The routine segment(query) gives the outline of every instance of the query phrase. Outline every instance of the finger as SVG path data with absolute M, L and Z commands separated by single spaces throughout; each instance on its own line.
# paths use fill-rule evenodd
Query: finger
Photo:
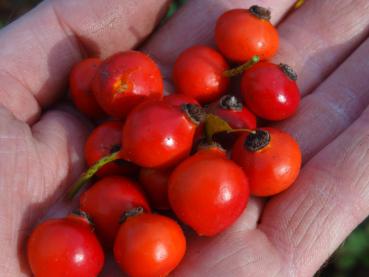
M 280 38 L 280 47 L 274 61 L 286 63 L 293 67 L 299 75 L 298 83 L 303 95 L 308 94 L 336 68 L 365 38 L 368 34 L 369 30 L 369 18 L 367 15 L 369 11 L 369 2 L 365 0 L 351 1 L 341 1 L 329 0 L 325 1 L 315 0 L 308 0 L 301 8 L 296 10 L 281 23 L 278 27 Z
M 92 127 L 90 122 L 68 103 L 58 105 L 57 110 L 48 113 L 36 124 L 32 127 L 33 135 L 39 145 L 44 145 L 51 150 L 43 152 L 43 160 L 55 159 L 57 151 L 64 151 L 60 153 L 66 153 L 70 156 L 67 161 L 61 157 L 63 163 L 69 165 L 64 167 L 61 178 L 54 179 L 55 186 L 50 188 L 54 193 L 53 201 L 47 208 L 47 212 L 40 221 L 51 218 L 61 218 L 79 208 L 79 201 L 78 196 L 71 200 L 66 200 L 66 194 L 68 189 L 79 177 L 81 173 L 86 167 L 85 163 L 83 150 L 87 135 L 89 134 Z M 66 131 L 60 132 L 59 128 L 66 123 L 68 127 Z M 66 141 L 64 146 L 60 143 L 61 139 Z M 65 151 L 66 146 L 69 151 Z
M 27 272 L 27 264 L 25 260 L 18 252 L 23 247 L 15 247 L 20 245 L 25 233 L 22 229 L 25 229 L 29 222 L 27 217 L 23 218 L 23 211 L 27 215 L 31 215 L 26 211 L 30 201 L 24 202 L 25 197 L 32 197 L 32 191 L 31 186 L 20 189 L 20 184 L 26 183 L 34 177 L 28 172 L 32 161 L 34 170 L 38 170 L 38 166 L 34 161 L 36 155 L 32 149 L 32 135 L 28 125 L 17 120 L 12 113 L 0 105 L 0 201 L 1 205 L 0 214 L 0 223 L 3 227 L 0 233 L 0 238 L 2 251 L 0 253 L 0 259 L 2 262 L 1 271 L 4 276 L 14 276 L 13 272 L 18 272 L 21 267 L 25 268 L 25 275 Z M 18 173 L 14 172 L 17 168 Z
M 278 253 L 263 233 L 257 230 L 249 230 L 249 231 L 230 233 L 223 233 L 213 238 L 196 237 L 188 245 L 185 257 L 179 267 L 174 271 L 173 276 L 179 277 L 186 276 L 196 277 L 209 276 L 217 277 L 230 276 L 273 276 L 275 275 L 262 274 L 268 272 L 275 274 L 280 267 L 281 262 L 278 257 Z
M 2 43 L 0 55 L 0 80 L 2 85 L 0 89 L 0 103 L 9 108 L 20 120 L 32 123 L 37 119 L 41 108 L 49 105 L 55 101 L 60 95 L 71 67 L 85 55 L 96 55 L 104 57 L 120 50 L 125 50 L 134 47 L 140 42 L 151 32 L 166 8 L 168 0 L 150 1 L 152 0 L 132 1 L 110 0 L 106 1 L 90 0 L 75 1 L 71 0 L 50 0 L 43 3 L 26 15 L 0 31 L 0 39 Z
M 361 117 L 349 128 L 322 151 L 306 164 L 299 179 L 293 187 L 267 204 L 261 222 L 260 229 L 264 231 L 283 256 L 287 268 L 291 268 L 291 276 L 312 276 L 344 239 L 369 213 L 369 188 L 368 184 L 369 176 L 369 109 L 367 109 Z
M 260 213 L 254 209 L 261 210 L 263 204 L 261 199 L 252 198 L 247 208 L 236 222 L 229 228 L 220 234 L 212 238 L 200 237 L 194 234 L 188 237 L 187 251 L 184 259 L 178 269 L 174 272 L 173 276 L 212 276 L 216 277 L 231 276 L 260 276 L 261 270 L 259 266 L 268 267 L 269 272 L 277 271 L 280 265 L 277 253 L 273 246 L 262 232 L 255 229 L 256 223 L 258 219 L 254 216 Z
M 277 23 L 289 9 L 295 0 L 282 0 L 278 1 L 268 0 L 255 1 L 245 0 L 219 0 L 215 1 L 207 0 L 198 1 L 192 0 L 178 11 L 173 18 L 168 22 L 157 32 L 150 39 L 143 49 L 155 58 L 160 64 L 165 77 L 170 79 L 171 73 L 171 67 L 180 52 L 189 47 L 196 44 L 213 44 L 214 31 L 216 19 L 224 12 L 229 9 L 236 8 L 248 8 L 252 5 L 256 4 L 261 6 L 270 7 L 272 14 L 272 22 Z
M 333 73 L 316 89 L 314 93 L 305 97 L 301 103 L 298 114 L 287 121 L 277 125 L 277 127 L 281 128 L 294 135 L 300 145 L 303 155 L 303 159 L 305 162 L 331 141 L 353 122 L 362 112 L 369 103 L 369 62 L 367 58 L 369 51 L 369 38 Z
M 66 106 L 61 106 L 56 110 L 48 111 L 32 128 L 33 137 L 35 141 L 35 145 L 40 156 L 41 162 L 46 169 L 50 169 L 45 172 L 43 182 L 48 186 L 44 189 L 44 193 L 62 195 L 70 184 L 77 179 L 85 166 L 83 155 L 84 144 L 88 135 L 90 125 L 86 122 L 81 120 L 81 116 L 70 107 Z

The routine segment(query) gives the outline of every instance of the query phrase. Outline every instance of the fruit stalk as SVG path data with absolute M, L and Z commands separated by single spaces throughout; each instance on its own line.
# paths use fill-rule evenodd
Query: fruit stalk
M 119 156 L 120 151 L 116 151 L 118 152 L 114 152 L 111 154 L 102 158 L 98 161 L 85 172 L 80 176 L 80 177 L 69 190 L 67 194 L 67 199 L 70 200 L 74 198 L 74 197 L 87 182 L 95 175 L 97 171 L 105 165 L 121 158 Z

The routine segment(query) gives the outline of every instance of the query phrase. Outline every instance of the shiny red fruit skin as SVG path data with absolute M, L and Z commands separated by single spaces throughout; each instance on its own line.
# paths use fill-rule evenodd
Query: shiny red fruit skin
M 219 233 L 231 225 L 238 218 L 245 208 L 247 204 L 249 196 L 249 190 L 247 177 L 239 166 L 232 161 L 227 159 L 225 153 L 204 149 L 193 156 L 186 159 L 176 167 L 169 179 L 169 199 L 172 209 L 180 220 L 194 229 L 198 235 L 205 236 L 213 236 Z
M 33 231 L 28 241 L 27 248 L 28 259 L 32 272 L 35 277 L 65 277 L 63 276 L 74 277 L 87 276 L 92 277 L 97 276 L 102 269 L 104 262 L 104 253 L 91 227 L 86 221 L 74 216 L 70 216 L 62 219 L 51 219 L 44 222 L 37 226 Z
M 173 79 L 177 92 L 187 95 L 195 99 L 202 104 L 211 102 L 217 99 L 225 92 L 229 85 L 229 78 L 224 76 L 222 73 L 230 67 L 220 53 L 209 47 L 199 45 L 201 46 L 194 46 L 184 51 L 176 60 L 173 71 Z
M 199 105 L 198 101 L 191 97 L 180 93 L 173 93 L 173 94 L 166 96 L 165 95 L 163 100 L 172 106 L 181 108 L 180 107 L 184 104 L 190 104 Z M 194 141 L 193 145 L 194 145 L 198 144 L 196 143 L 202 140 L 204 136 L 203 133 L 204 127 L 204 123 L 200 123 L 198 127 L 197 128 L 193 141 Z
M 297 110 L 300 100 L 300 92 L 295 80 L 292 80 L 282 71 L 278 65 L 268 62 L 261 62 L 244 72 L 241 83 L 241 93 L 246 104 L 257 116 L 269 120 L 282 120 L 292 116 Z
M 243 106 L 241 110 L 227 109 L 222 107 L 219 103 L 219 101 L 213 103 L 209 106 L 207 110 L 211 113 L 221 118 L 227 122 L 233 129 L 240 129 L 244 128 L 249 129 L 255 129 L 256 127 L 256 118 L 254 114 L 250 112 L 247 108 Z
M 187 117 L 180 107 L 174 107 L 163 101 L 157 100 L 151 100 L 141 104 L 134 109 L 127 118 L 126 122 L 123 129 L 123 138 L 122 143 L 123 147 L 122 156 L 128 160 L 143 167 L 152 168 L 164 168 L 174 165 L 189 155 L 197 125 Z
M 139 176 L 139 181 L 149 199 L 151 204 L 153 208 L 160 210 L 169 210 L 170 206 L 168 198 L 168 182 L 170 174 L 173 170 L 172 168 L 168 169 L 159 169 L 141 168 Z
M 269 59 L 274 56 L 278 48 L 279 40 L 277 31 L 273 25 L 268 20 L 260 19 L 252 14 L 246 9 L 234 9 L 226 12 L 218 18 L 215 30 L 215 38 L 217 46 L 222 54 L 227 58 L 235 62 L 243 63 L 250 59 L 255 55 L 259 56 L 261 60 Z
M 279 193 L 285 190 L 292 185 L 298 176 L 301 165 L 301 152 L 297 143 L 290 135 L 274 128 L 262 128 L 270 133 L 271 139 L 270 143 L 264 148 L 255 152 L 249 151 L 244 145 L 247 134 L 242 135 L 236 142 L 232 151 L 232 159 L 243 168 L 249 179 L 251 194 L 255 196 L 271 196 Z
M 92 82 L 98 70 L 99 65 L 101 64 L 101 60 L 97 58 L 89 58 L 82 61 L 74 66 L 71 72 L 69 80 L 70 82 L 70 89 L 71 97 L 76 107 L 83 113 L 89 117 L 93 119 L 99 119 L 105 116 L 104 112 L 97 102 L 94 95 L 92 91 Z
M 186 104 L 192 104 L 199 105 L 198 101 L 191 97 L 183 94 L 178 93 L 174 93 L 166 96 L 164 96 L 163 101 L 164 101 L 170 105 L 176 107 L 181 107 L 181 105 Z
M 144 101 L 150 99 L 161 99 L 163 95 L 163 81 L 162 76 L 158 67 L 152 59 L 147 55 L 138 51 L 126 51 L 114 55 L 103 61 L 93 82 L 93 89 L 95 97 L 102 108 L 110 115 L 115 118 L 124 119 L 133 108 Z
M 127 178 L 116 176 L 108 176 L 98 181 L 90 188 L 81 195 L 80 202 L 80 208 L 92 217 L 96 227 L 96 232 L 98 236 L 107 247 L 112 247 L 117 233 L 120 227 L 119 222 L 120 218 L 124 212 L 136 207 L 141 207 L 149 213 L 150 209 L 148 202 L 136 183 Z
M 179 225 L 172 219 L 156 214 L 148 214 L 144 213 L 139 215 L 128 218 L 120 227 L 114 246 L 114 253 L 115 259 L 123 271 L 127 273 L 130 277 L 152 277 L 167 276 L 180 262 L 185 254 L 186 246 L 186 242 L 185 237 Z
M 92 131 L 87 140 L 85 145 L 84 150 L 85 159 L 88 165 L 91 166 L 104 157 L 111 154 L 119 149 L 121 145 L 122 133 L 123 127 L 123 123 L 119 121 L 106 121 L 98 126 Z M 96 174 L 100 177 L 111 175 L 120 175 L 131 176 L 136 174 L 139 170 L 138 166 L 134 165 L 134 164 L 121 159 L 114 162 L 107 164 L 100 169 Z

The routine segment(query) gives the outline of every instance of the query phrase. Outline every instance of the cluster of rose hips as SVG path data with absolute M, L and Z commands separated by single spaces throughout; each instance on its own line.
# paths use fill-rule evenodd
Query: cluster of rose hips
M 80 211 L 62 219 L 49 220 L 36 227 L 28 242 L 28 257 L 31 268 L 36 277 L 49 276 L 97 276 L 104 265 L 104 254 L 100 242 L 107 249 L 113 249 L 115 260 L 123 271 L 134 277 L 166 276 L 180 263 L 186 251 L 186 240 L 182 229 L 173 218 L 177 219 L 202 236 L 214 236 L 226 229 L 239 217 L 246 207 L 250 194 L 256 196 L 271 196 L 288 188 L 297 178 L 301 163 L 301 155 L 298 145 L 289 134 L 271 127 L 257 128 L 257 117 L 271 121 L 286 119 L 294 114 L 299 104 L 300 96 L 296 81 L 296 75 L 290 67 L 284 64 L 277 65 L 267 61 L 277 52 L 279 35 L 270 22 L 270 12 L 262 7 L 253 6 L 247 10 L 237 9 L 226 12 L 217 21 L 215 35 L 218 51 L 206 46 L 194 46 L 184 51 L 176 60 L 173 71 L 173 79 L 176 90 L 172 95 L 163 96 L 163 80 L 158 67 L 150 57 L 139 51 L 129 51 L 116 54 L 103 61 L 99 59 L 86 59 L 73 68 L 70 78 L 71 94 L 76 106 L 89 117 L 98 120 L 109 116 L 114 119 L 103 122 L 93 130 L 85 145 L 85 158 L 90 168 L 70 190 L 69 196 L 73 197 L 95 173 L 100 178 L 80 196 Z M 229 94 L 231 77 L 241 75 L 241 87 L 239 96 Z M 226 60 L 243 65 L 231 69 Z M 157 212 L 171 210 L 174 214 L 165 211 L 166 217 Z

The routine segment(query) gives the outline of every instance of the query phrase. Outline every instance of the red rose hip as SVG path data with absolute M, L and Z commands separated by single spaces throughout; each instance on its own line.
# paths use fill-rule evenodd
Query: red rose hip
M 176 107 L 180 107 L 184 104 L 192 104 L 199 105 L 198 101 L 191 97 L 180 93 L 172 93 L 172 94 L 164 96 L 163 100 L 170 105 Z
M 197 127 L 204 115 L 200 107 L 192 104 L 186 104 L 179 107 L 172 106 L 164 101 L 156 100 L 148 101 L 141 104 L 134 109 L 127 118 L 126 122 L 123 129 L 122 152 L 122 157 L 143 167 L 152 168 L 165 168 L 176 164 L 184 158 L 189 155 Z
M 153 60 L 147 55 L 138 51 L 126 51 L 114 55 L 107 59 L 101 64 L 93 82 L 93 90 L 96 98 L 101 107 L 110 115 L 116 118 L 124 119 L 133 108 L 140 103 L 148 99 L 161 99 L 163 94 L 163 80 L 159 69 Z
M 224 73 L 229 67 L 224 58 L 215 50 L 206 46 L 193 46 L 182 53 L 176 60 L 173 71 L 173 78 L 177 92 L 187 95 L 195 99 L 201 103 L 208 103 L 215 100 L 221 96 L 229 86 L 229 78 L 224 75 Z
M 232 161 L 227 159 L 225 152 L 217 151 L 214 149 L 203 149 L 193 156 L 186 159 L 176 167 L 169 179 L 169 200 L 173 210 L 180 220 L 194 229 L 198 235 L 209 236 L 215 235 L 227 228 L 238 218 L 247 205 L 249 194 L 248 180 L 242 169 Z
M 119 228 L 119 219 L 124 212 L 136 207 L 141 207 L 148 212 L 150 211 L 150 207 L 143 194 L 136 183 L 126 178 L 118 176 L 108 176 L 98 181 L 90 188 L 81 195 L 80 202 L 80 208 L 91 216 L 95 224 L 97 234 L 107 247 L 111 247 L 112 246 Z
M 93 119 L 98 119 L 104 117 L 105 113 L 104 112 L 97 102 L 94 95 L 92 91 L 92 82 L 98 70 L 99 65 L 101 64 L 101 60 L 97 58 L 89 58 L 82 61 L 74 66 L 71 72 L 70 77 L 70 90 L 72 99 L 76 107 L 83 113 L 89 117 Z
M 88 166 L 92 166 L 94 164 L 102 158 L 111 154 L 121 149 L 121 142 L 123 126 L 123 123 L 119 121 L 106 121 L 95 128 L 87 139 L 84 150 L 85 154 L 85 158 Z M 139 171 L 137 166 L 129 162 L 122 159 L 120 159 L 113 162 L 103 166 L 96 174 L 101 177 L 109 175 L 133 175 Z
M 256 134 L 245 134 L 238 139 L 235 144 L 232 151 L 232 159 L 243 168 L 249 179 L 251 194 L 257 196 L 272 196 L 285 190 L 293 184 L 299 173 L 301 165 L 301 153 L 297 142 L 288 134 L 274 128 L 264 128 L 260 130 L 257 130 Z
M 260 62 L 244 72 L 241 82 L 241 93 L 247 106 L 259 117 L 269 120 L 283 120 L 293 115 L 297 110 L 300 100 L 300 92 L 296 82 L 297 76 L 290 66 L 283 64 L 278 65 L 268 62 Z
M 92 277 L 97 276 L 102 269 L 104 262 L 104 253 L 88 221 L 83 217 L 76 215 L 72 215 L 62 219 L 51 219 L 44 222 L 37 226 L 33 231 L 28 241 L 27 250 L 28 260 L 33 274 L 37 277 L 47 277 L 51 276 L 56 277 L 70 276 L 71 277 L 90 276 Z
M 115 259 L 122 270 L 132 277 L 148 277 L 167 276 L 180 262 L 185 254 L 186 246 L 186 242 L 185 237 L 179 225 L 171 219 L 157 214 L 148 214 L 145 213 L 129 217 L 123 222 L 120 228 L 114 246 L 114 253 Z
M 255 55 L 259 56 L 261 60 L 269 59 L 274 56 L 278 48 L 278 34 L 276 29 L 270 22 L 270 13 L 267 9 L 257 6 L 253 6 L 248 9 L 236 9 L 228 11 L 219 17 L 216 24 L 215 35 L 216 43 L 222 54 L 227 58 L 235 62 L 243 63 L 250 59 Z

